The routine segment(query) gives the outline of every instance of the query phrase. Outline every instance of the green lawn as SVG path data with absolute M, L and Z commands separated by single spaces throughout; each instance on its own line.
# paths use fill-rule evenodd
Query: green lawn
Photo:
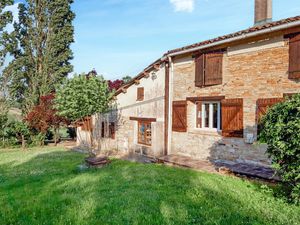
M 300 207 L 286 204 L 279 199 L 275 199 L 272 194 L 266 191 L 256 184 L 236 178 L 203 173 L 185 169 L 167 167 L 160 165 L 146 165 L 114 160 L 111 165 L 101 169 L 96 169 L 83 172 L 79 172 L 75 169 L 82 161 L 85 156 L 78 153 L 69 152 L 58 148 L 45 148 L 41 150 L 35 149 L 25 152 L 18 150 L 0 150 L 0 224 L 26 224 L 30 225 L 39 224 L 76 224 L 80 225 L 105 224 L 222 224 L 255 224 L 259 225 L 266 224 L 300 224 Z

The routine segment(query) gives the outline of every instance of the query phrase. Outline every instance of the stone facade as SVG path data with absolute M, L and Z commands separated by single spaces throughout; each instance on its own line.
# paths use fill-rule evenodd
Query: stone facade
M 176 154 L 188 156 L 198 159 L 238 161 L 243 162 L 265 165 L 271 162 L 265 154 L 267 146 L 259 143 L 247 144 L 246 137 L 251 133 L 255 140 L 257 136 L 256 113 L 258 98 L 281 98 L 286 93 L 300 93 L 300 81 L 288 79 L 289 55 L 289 41 L 278 35 L 242 44 L 229 46 L 223 56 L 223 83 L 218 85 L 200 88 L 195 86 L 195 65 L 192 53 L 173 57 L 170 66 L 170 79 L 169 86 L 165 85 L 166 74 L 164 62 L 160 62 L 160 67 L 150 71 L 148 77 L 141 78 L 137 83 L 127 87 L 125 92 L 117 94 L 116 104 L 117 110 L 106 114 L 93 117 L 94 135 L 95 144 L 102 150 L 110 150 L 115 149 L 126 153 L 133 152 L 155 157 L 163 156 L 165 148 L 165 113 L 169 115 L 168 149 L 168 154 Z M 224 138 L 221 131 L 210 131 L 196 128 L 196 106 L 194 102 L 188 101 L 187 112 L 187 132 L 172 132 L 172 113 L 171 106 L 172 102 L 185 100 L 189 97 L 213 97 L 215 96 L 224 96 L 228 99 L 243 98 L 243 116 L 244 138 Z M 151 123 L 152 141 L 152 146 L 138 144 L 138 122 L 130 117 L 141 118 L 151 118 L 156 120 Z M 101 138 L 99 134 L 103 121 L 116 123 L 116 132 L 115 139 L 107 138 Z M 170 90 L 170 110 L 165 112 L 165 92 L 167 86 Z M 144 87 L 144 101 L 137 101 L 137 91 L 138 87 Z M 83 133 L 82 139 L 78 140 L 79 144 L 88 144 L 89 134 Z
M 244 102 L 244 138 L 249 133 L 253 133 L 256 137 L 256 101 L 260 98 L 270 98 L 283 97 L 283 93 L 295 93 L 300 92 L 300 82 L 288 79 L 289 51 L 288 41 L 281 36 L 270 39 L 242 45 L 229 47 L 224 54 L 223 61 L 223 84 L 219 85 L 201 88 L 195 87 L 195 63 L 191 56 L 183 58 L 178 57 L 174 62 L 173 89 L 173 101 L 184 100 L 188 97 L 224 96 L 227 98 L 243 98 Z M 220 133 L 204 131 L 200 129 L 196 129 L 196 107 L 194 103 L 188 101 L 188 129 L 186 133 L 172 132 L 172 142 L 171 153 L 186 155 L 201 159 L 216 159 L 242 161 L 253 163 L 268 164 L 269 160 L 265 154 L 266 146 L 258 143 L 252 144 L 246 144 L 244 140 L 239 138 L 224 138 Z

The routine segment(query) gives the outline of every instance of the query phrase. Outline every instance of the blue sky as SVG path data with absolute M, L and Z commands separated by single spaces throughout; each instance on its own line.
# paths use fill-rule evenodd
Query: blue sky
M 115 79 L 127 75 L 135 76 L 138 73 L 168 50 L 197 42 L 243 29 L 247 28 L 253 25 L 254 15 L 254 0 L 76 0 L 72 7 L 76 14 L 76 18 L 74 22 L 75 30 L 75 42 L 72 46 L 74 53 L 74 72 L 78 73 L 87 72 L 94 68 L 108 79 Z M 277 20 L 288 17 L 300 15 L 300 0 L 273 0 L 273 19 Z

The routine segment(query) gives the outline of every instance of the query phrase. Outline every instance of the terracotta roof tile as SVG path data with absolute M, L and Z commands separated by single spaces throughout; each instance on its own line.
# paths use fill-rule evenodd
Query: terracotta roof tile
M 179 52 L 184 50 L 188 50 L 197 47 L 202 46 L 231 38 L 232 38 L 243 35 L 262 30 L 277 26 L 286 24 L 297 21 L 300 21 L 300 16 L 294 16 L 296 17 L 292 17 L 285 19 L 281 20 L 272 22 L 265 24 L 257 26 L 256 26 L 243 30 L 237 32 L 222 36 L 212 39 L 204 41 L 190 45 L 183 47 L 171 50 L 166 53 L 165 52 L 165 56 L 173 53 Z
M 228 39 L 236 37 L 254 32 L 286 24 L 291 23 L 296 21 L 300 21 L 300 16 L 294 16 L 296 17 L 292 17 L 277 21 L 276 21 L 261 25 L 248 28 L 249 29 L 242 30 L 237 32 L 222 36 L 212 39 L 200 42 L 180 48 L 175 49 L 171 50 L 164 54 L 164 56 L 168 56 L 170 54 L 175 53 L 186 50 L 192 49 L 196 47 L 202 46 Z M 144 72 L 150 69 L 156 64 L 162 63 L 161 59 L 159 59 L 147 67 L 144 71 L 139 74 L 126 84 L 123 85 L 120 89 L 116 91 L 115 95 L 121 94 L 122 90 L 122 89 L 126 89 L 132 85 L 134 84 L 134 80 L 143 78 L 144 76 Z

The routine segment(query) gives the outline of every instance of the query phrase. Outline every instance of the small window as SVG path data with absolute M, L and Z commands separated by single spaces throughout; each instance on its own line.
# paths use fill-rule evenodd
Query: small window
M 101 125 L 101 138 L 104 138 L 105 136 L 105 122 L 102 122 Z
M 144 99 L 144 88 L 142 87 L 138 88 L 137 89 L 137 101 L 143 101 Z
M 112 121 L 109 125 L 109 138 L 114 139 L 115 139 L 115 123 L 113 122 Z
M 197 128 L 213 130 L 217 130 L 217 131 L 221 130 L 221 111 L 220 102 L 199 102 L 195 104 L 197 105 L 196 110 L 197 111 L 196 116 L 196 126 Z
M 152 140 L 151 135 L 152 137 L 151 130 L 151 122 L 145 121 L 139 121 L 138 124 L 138 143 L 146 145 L 151 146 Z

